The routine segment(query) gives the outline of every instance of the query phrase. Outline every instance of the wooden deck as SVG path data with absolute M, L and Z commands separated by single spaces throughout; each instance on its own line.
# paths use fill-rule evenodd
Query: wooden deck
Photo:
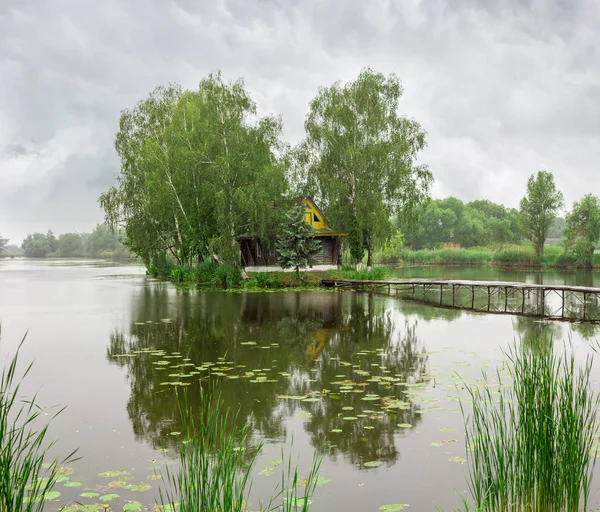
M 490 313 L 532 316 L 551 319 L 579 322 L 600 323 L 600 288 L 576 286 L 531 284 L 519 282 L 488 281 L 440 280 L 417 279 L 413 280 L 367 280 L 323 279 L 322 286 L 332 288 L 376 291 L 441 307 L 470 310 Z

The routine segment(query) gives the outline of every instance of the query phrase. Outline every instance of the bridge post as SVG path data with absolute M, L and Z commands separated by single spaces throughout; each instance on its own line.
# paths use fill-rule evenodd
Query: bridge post
M 525 288 L 523 288 L 522 291 L 522 304 L 521 313 L 524 314 L 525 308 Z
M 564 319 L 565 307 L 565 291 L 563 288 L 561 295 L 561 319 Z
M 440 305 L 444 304 L 443 303 L 443 284 L 440 284 Z
M 453 283 L 452 288 L 452 305 L 454 308 L 455 304 L 455 286 Z
M 472 291 L 472 300 L 471 309 L 474 309 L 475 290 L 475 286 L 473 285 L 471 285 Z
M 504 310 L 505 314 L 508 310 L 508 288 L 506 285 L 504 288 L 505 297 Z
M 487 288 L 488 295 L 487 308 L 488 313 L 490 310 L 491 292 L 491 288 L 489 285 Z
M 587 298 L 587 293 L 585 292 L 583 292 L 583 321 L 587 320 L 586 319 Z

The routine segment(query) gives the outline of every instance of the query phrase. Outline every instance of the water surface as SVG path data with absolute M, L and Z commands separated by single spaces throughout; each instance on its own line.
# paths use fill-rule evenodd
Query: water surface
M 304 477 L 315 451 L 324 457 L 320 475 L 331 482 L 318 487 L 311 510 L 376 510 L 384 504 L 406 503 L 415 511 L 457 507 L 466 486 L 465 446 L 458 397 L 464 382 L 477 383 L 483 370 L 502 366 L 502 350 L 524 333 L 551 329 L 557 344 L 571 336 L 577 355 L 583 358 L 597 334 L 596 327 L 443 309 L 369 293 L 319 291 L 305 292 L 237 293 L 217 291 L 184 291 L 146 277 L 142 268 L 91 262 L 0 260 L 0 318 L 2 322 L 1 358 L 14 349 L 25 332 L 29 331 L 23 357 L 37 362 L 24 390 L 38 393 L 43 405 L 64 404 L 67 409 L 51 426 L 64 454 L 78 446 L 82 459 L 72 465 L 71 481 L 80 482 L 82 487 L 59 487 L 61 499 L 46 504 L 49 511 L 76 500 L 91 504 L 98 500 L 79 498 L 81 492 L 117 493 L 121 497 L 110 503 L 115 511 L 134 499 L 150 510 L 158 494 L 154 472 L 175 461 L 182 431 L 175 398 L 186 391 L 192 403 L 200 401 L 200 390 L 217 384 L 226 403 L 241 410 L 240 421 L 252 424 L 253 443 L 265 442 L 255 468 L 251 509 L 269 497 L 279 481 L 281 451 L 294 456 Z M 598 284 L 596 273 L 510 272 L 491 268 L 397 269 L 397 277 L 505 280 L 552 284 Z M 98 476 L 109 470 L 128 471 L 128 482 Z M 593 488 L 595 503 L 599 501 L 596 481 Z M 136 491 L 122 485 L 139 485 Z

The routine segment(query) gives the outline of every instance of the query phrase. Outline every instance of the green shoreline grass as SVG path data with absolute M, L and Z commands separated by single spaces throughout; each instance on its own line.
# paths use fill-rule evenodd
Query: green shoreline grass
M 531 245 L 513 245 L 497 249 L 488 247 L 474 248 L 452 248 L 412 250 L 402 250 L 395 256 L 386 258 L 381 255 L 375 260 L 381 264 L 395 264 L 415 266 L 429 265 L 466 266 L 489 266 L 531 268 L 576 268 L 576 260 L 571 256 L 566 254 L 562 248 L 555 246 L 546 246 L 542 258 L 536 256 Z M 600 252 L 594 255 L 593 268 L 600 268 Z

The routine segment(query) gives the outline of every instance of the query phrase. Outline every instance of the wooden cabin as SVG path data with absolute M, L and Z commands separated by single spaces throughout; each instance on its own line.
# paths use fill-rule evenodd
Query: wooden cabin
M 320 209 L 311 197 L 297 200 L 279 202 L 273 206 L 305 204 L 305 221 L 312 225 L 315 230 L 314 238 L 321 241 L 321 249 L 319 253 L 312 255 L 316 265 L 340 265 L 343 238 L 349 233 L 335 231 L 331 226 Z M 260 239 L 251 235 L 238 236 L 241 254 L 241 265 L 245 267 L 266 266 L 278 266 L 276 253 L 266 257 L 261 246 Z

